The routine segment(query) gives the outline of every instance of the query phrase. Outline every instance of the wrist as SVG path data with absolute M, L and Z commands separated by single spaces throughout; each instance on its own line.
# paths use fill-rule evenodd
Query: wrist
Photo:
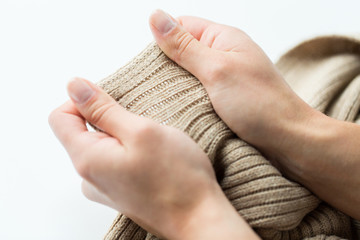
M 189 240 L 196 239 L 258 239 L 257 235 L 253 231 L 243 218 L 238 214 L 236 210 L 231 204 L 223 193 L 219 186 L 217 184 L 216 190 L 199 204 L 187 217 L 174 236 L 168 239 L 187 239 Z
M 327 116 L 307 105 L 301 112 L 299 109 L 299 116 L 291 121 L 283 122 L 281 127 L 278 131 L 277 137 L 272 142 L 271 147 L 264 151 L 277 168 L 290 178 L 304 184 L 307 181 L 311 181 L 309 178 L 313 169 L 317 169 L 322 166 L 315 166 L 322 163 L 317 160 L 325 157 L 324 153 L 327 152 L 330 154 L 331 143 L 338 133 L 334 123 L 338 121 Z
M 360 204 L 357 190 L 360 182 L 357 177 L 360 170 L 359 158 L 360 154 L 359 146 L 360 126 L 354 123 L 333 119 L 313 109 L 311 109 L 303 113 L 302 120 L 292 121 L 288 121 L 284 123 L 282 128 L 278 130 L 278 138 L 274 138 L 272 144 L 266 145 L 273 147 L 261 149 L 272 163 L 276 167 L 285 175 L 306 187 L 320 198 L 332 206 L 357 219 L 359 219 L 360 214 L 356 207 Z

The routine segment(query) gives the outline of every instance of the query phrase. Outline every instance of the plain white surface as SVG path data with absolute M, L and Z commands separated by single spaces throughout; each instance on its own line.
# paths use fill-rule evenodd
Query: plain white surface
M 101 239 L 106 232 L 116 214 L 114 210 L 89 201 L 81 195 L 80 186 L 81 180 L 76 173 L 65 151 L 53 135 L 47 123 L 48 113 L 67 99 L 65 88 L 67 81 L 74 76 L 81 76 L 95 82 L 113 72 L 143 49 L 153 39 L 147 24 L 148 16 L 155 8 L 162 8 L 174 16 L 183 15 L 195 15 L 243 29 L 275 60 L 287 49 L 300 41 L 319 34 L 352 33 L 360 33 L 360 2 L 355 0 L 351 1 L 310 0 L 302 1 L 278 0 L 274 1 L 187 0 L 179 1 L 161 0 L 125 1 L 61 0 L 0 0 L 0 126 L 0 239 L 88 239 Z

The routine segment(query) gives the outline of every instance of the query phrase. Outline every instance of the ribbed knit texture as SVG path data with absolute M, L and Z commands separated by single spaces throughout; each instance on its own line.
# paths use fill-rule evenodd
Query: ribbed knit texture
M 214 111 L 205 90 L 199 81 L 192 75 L 167 58 L 156 44 L 152 43 L 128 64 L 98 84 L 126 109 L 139 115 L 153 119 L 159 123 L 175 127 L 187 133 L 207 154 L 214 167 L 219 184 L 232 204 L 263 239 L 328 239 L 351 238 L 351 219 L 318 199 L 304 187 L 285 178 L 253 147 L 235 136 Z M 360 121 L 359 113 L 360 103 L 360 75 L 359 42 L 345 38 L 338 38 L 350 43 L 325 47 L 324 42 L 330 41 L 334 38 L 324 38 L 304 43 L 291 51 L 282 58 L 277 65 L 286 79 L 299 95 L 314 107 L 336 118 L 348 121 Z M 105 238 L 109 240 L 122 239 L 158 239 L 142 229 L 128 218 L 120 214 L 115 220 Z

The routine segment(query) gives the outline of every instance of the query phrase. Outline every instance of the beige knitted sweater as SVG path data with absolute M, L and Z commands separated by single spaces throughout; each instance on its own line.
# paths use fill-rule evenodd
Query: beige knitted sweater
M 263 239 L 337 239 L 342 238 L 355 239 L 355 221 L 320 200 L 304 187 L 283 177 L 279 171 L 273 167 L 265 157 L 253 147 L 235 136 L 214 111 L 205 90 L 199 81 L 192 75 L 167 58 L 154 42 L 129 63 L 110 76 L 98 83 L 107 92 L 128 110 L 143 116 L 153 119 L 159 123 L 176 127 L 190 135 L 208 155 L 215 169 L 218 181 L 227 197 L 237 210 Z M 332 36 L 313 39 L 301 44 L 290 51 L 279 60 L 277 66 L 292 88 L 310 105 L 334 118 L 360 123 L 360 41 L 353 38 Z M 127 217 L 120 214 L 115 220 L 105 238 L 109 240 L 122 239 L 158 239 L 145 231 Z

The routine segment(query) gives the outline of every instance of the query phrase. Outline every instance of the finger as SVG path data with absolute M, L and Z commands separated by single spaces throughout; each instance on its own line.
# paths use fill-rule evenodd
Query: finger
M 136 125 L 139 120 L 139 117 L 127 111 L 122 107 L 112 98 L 101 89 L 88 81 L 78 78 L 76 78 L 68 83 L 68 92 L 76 107 L 83 117 L 88 121 L 100 129 L 113 136 L 121 141 L 129 135 L 131 127 L 128 126 Z
M 83 134 L 87 134 L 87 130 L 85 120 L 80 114 L 72 102 L 70 100 L 64 104 L 53 111 L 49 116 L 49 124 L 53 131 L 56 136 L 64 146 L 66 150 L 68 150 L 69 154 L 71 153 L 73 148 L 79 148 L 79 143 L 83 143 L 78 138 Z M 84 145 L 88 143 L 85 142 Z
M 211 21 L 197 17 L 189 16 L 181 16 L 176 18 L 180 25 L 184 27 L 184 29 L 194 36 L 197 40 L 201 42 L 203 34 L 208 28 L 217 24 Z
M 63 145 L 71 157 L 77 156 L 77 153 L 83 150 L 88 148 L 93 142 L 105 137 L 110 137 L 107 134 L 99 132 L 96 133 L 92 132 L 88 132 L 86 125 L 86 120 L 82 116 L 75 106 L 72 101 L 68 101 L 58 108 L 53 111 L 49 116 L 49 124 L 53 131 L 56 136 Z
M 186 69 L 200 79 L 206 76 L 207 71 L 211 65 L 211 61 L 213 53 L 213 50 L 201 43 L 189 32 L 174 19 L 164 12 L 160 10 L 156 10 L 150 17 L 150 27 L 158 44 L 168 57 Z

